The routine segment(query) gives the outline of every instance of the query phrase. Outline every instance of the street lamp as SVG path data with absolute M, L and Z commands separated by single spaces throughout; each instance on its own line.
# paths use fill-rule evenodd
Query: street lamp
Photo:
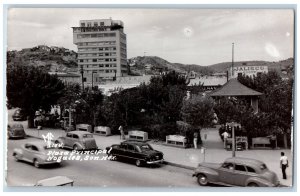
M 92 73 L 92 90 L 93 88 L 93 83 L 94 79 L 93 74 L 98 72 L 94 71 Z

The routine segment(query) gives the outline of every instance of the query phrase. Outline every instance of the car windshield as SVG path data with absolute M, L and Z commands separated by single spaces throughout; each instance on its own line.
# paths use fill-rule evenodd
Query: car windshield
M 85 134 L 81 137 L 86 138 L 93 138 L 93 135 L 91 134 Z
M 23 128 L 23 125 L 21 124 L 15 124 L 11 127 L 18 128 Z
M 138 147 L 142 150 L 140 151 L 144 151 L 153 150 L 153 149 L 150 145 L 146 144 L 142 145 L 141 145 Z

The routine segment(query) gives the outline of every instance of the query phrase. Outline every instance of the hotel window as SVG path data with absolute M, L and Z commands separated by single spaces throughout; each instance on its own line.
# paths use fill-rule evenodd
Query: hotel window
M 87 25 L 87 27 L 91 27 L 91 22 L 88 22 Z
M 81 27 L 85 27 L 85 23 L 81 23 Z
M 93 62 L 97 62 L 97 59 L 93 59 Z
M 100 26 L 104 26 L 104 22 L 100 22 Z
M 94 22 L 94 27 L 97 27 L 98 25 L 98 23 L 96 22 Z

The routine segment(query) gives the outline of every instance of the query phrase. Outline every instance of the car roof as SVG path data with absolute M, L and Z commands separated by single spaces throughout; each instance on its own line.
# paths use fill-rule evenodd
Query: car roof
M 123 144 L 129 144 L 142 145 L 148 144 L 148 143 L 141 141 L 128 140 L 120 143 Z
M 74 182 L 73 180 L 65 176 L 56 176 L 54 177 L 53 177 L 41 180 L 37 182 L 37 185 L 42 186 L 57 186 L 66 184 Z
M 82 135 L 83 134 L 92 134 L 90 132 L 86 131 L 81 131 L 78 130 L 74 131 L 67 132 L 69 133 Z
M 231 162 L 239 164 L 250 165 L 254 165 L 259 166 L 263 164 L 264 164 L 264 162 L 254 159 L 249 158 L 237 157 L 231 157 L 233 158 L 229 158 L 224 161 L 227 162 Z
M 20 124 L 23 128 L 23 124 L 19 123 L 8 123 L 9 126 L 20 126 Z
M 28 144 L 37 146 L 38 148 L 42 148 L 42 149 L 47 146 L 47 143 L 44 141 L 33 141 L 31 142 L 27 142 L 24 144 Z

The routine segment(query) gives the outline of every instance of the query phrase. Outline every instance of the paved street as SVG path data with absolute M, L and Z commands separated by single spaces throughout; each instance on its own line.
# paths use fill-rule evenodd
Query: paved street
M 46 135 L 49 132 L 53 133 L 56 138 L 65 134 L 64 130 L 46 128 L 42 130 L 32 129 L 27 129 L 27 122 L 23 121 L 26 133 L 32 137 L 21 140 L 8 140 L 8 181 L 9 185 L 24 185 L 33 184 L 38 180 L 58 175 L 65 175 L 70 177 L 75 180 L 75 186 L 82 186 L 113 187 L 157 187 L 199 187 L 195 178 L 191 178 L 192 170 L 185 169 L 166 165 L 154 168 L 146 167 L 138 168 L 133 164 L 115 161 L 67 161 L 60 167 L 49 167 L 38 169 L 29 164 L 19 162 L 15 162 L 11 156 L 11 152 L 14 148 L 19 146 L 26 141 L 39 140 L 42 134 Z M 282 184 L 288 186 L 292 185 L 292 151 L 288 149 L 269 150 L 271 149 L 260 149 L 256 150 L 237 151 L 235 156 L 253 158 L 264 161 L 270 169 L 277 174 Z M 150 141 L 151 145 L 156 149 L 164 152 L 164 159 L 168 162 L 182 166 L 193 168 L 204 160 L 204 156 L 199 149 L 184 149 L 166 146 L 161 143 Z M 205 157 L 205 161 L 217 163 L 223 162 L 226 158 L 231 157 L 232 152 L 224 150 L 222 142 L 219 137 L 216 129 L 204 129 L 201 134 L 207 136 L 204 141 L 204 145 L 206 149 Z M 118 135 L 106 137 L 94 135 L 98 148 L 103 149 L 106 147 L 120 142 L 120 138 Z M 287 180 L 282 180 L 279 165 L 279 159 L 281 150 L 286 153 L 290 161 L 290 166 L 287 170 Z M 12 111 L 9 111 L 9 122 L 12 122 L 11 117 Z M 34 173 L 34 177 L 28 178 L 29 173 Z
M 41 168 L 36 168 L 31 164 L 24 162 L 16 162 L 12 156 L 12 150 L 27 141 L 33 141 L 38 139 L 32 138 L 26 138 L 28 139 L 12 140 L 8 140 L 8 162 L 7 181 L 9 186 L 31 186 L 39 180 L 59 175 L 67 176 L 75 181 L 75 186 L 115 187 L 199 187 L 195 179 L 191 177 L 192 171 L 165 165 L 154 167 L 137 167 L 133 164 L 125 162 L 109 161 L 102 161 L 98 160 L 90 161 L 66 161 L 60 166 L 45 166 Z

